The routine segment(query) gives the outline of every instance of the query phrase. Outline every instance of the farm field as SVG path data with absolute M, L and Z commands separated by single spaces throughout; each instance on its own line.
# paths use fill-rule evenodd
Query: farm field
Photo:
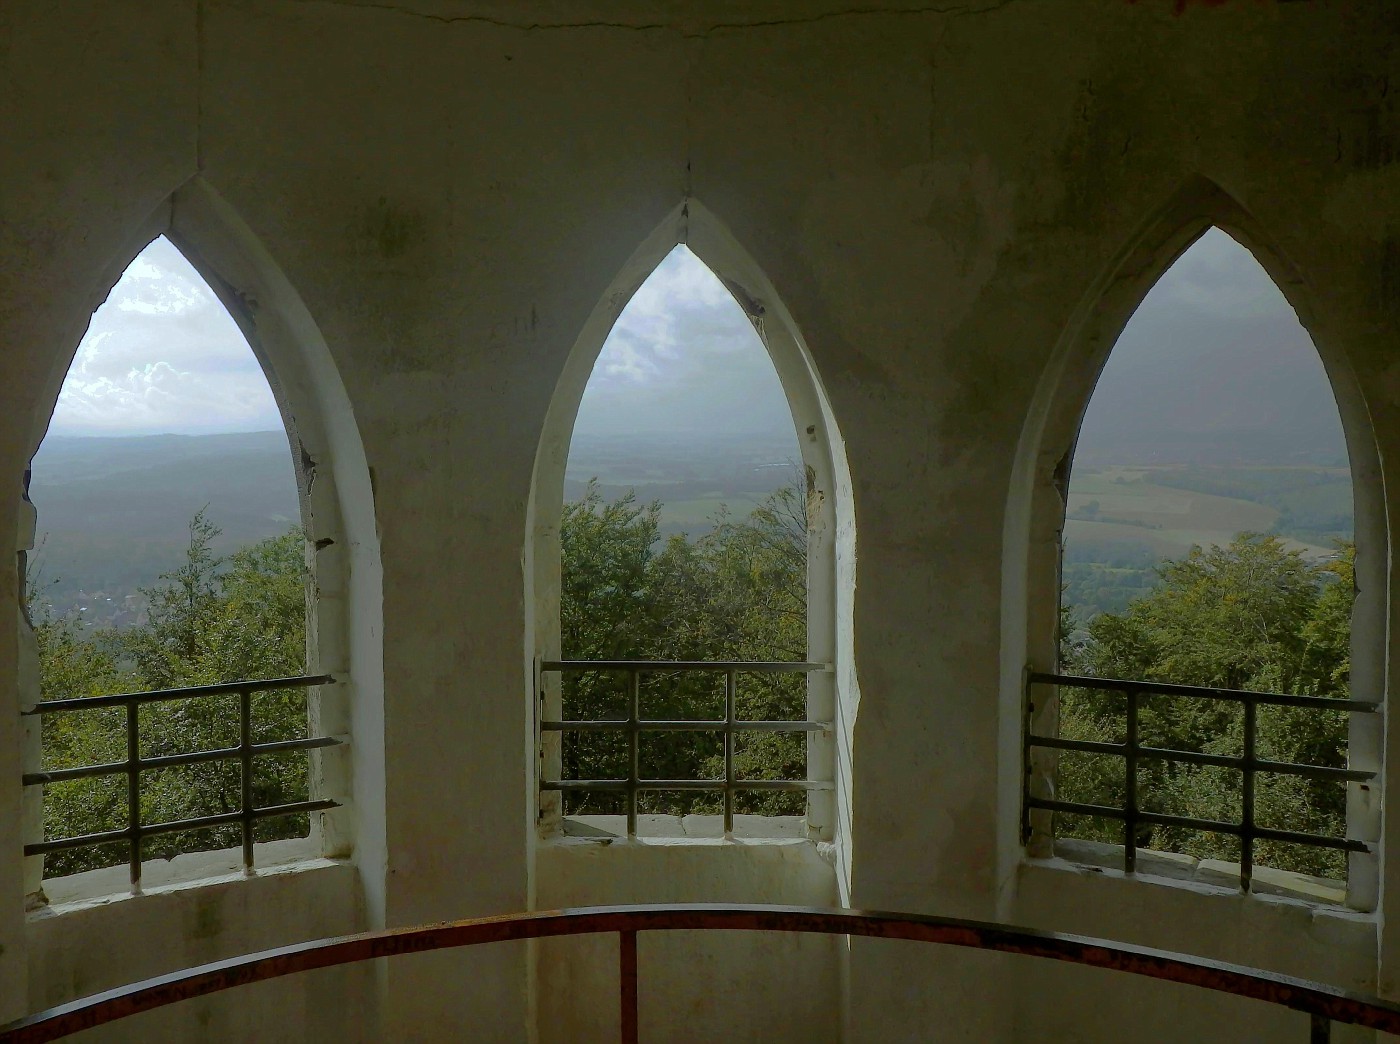
M 1220 496 L 1156 483 L 1157 474 L 1177 469 L 1114 467 L 1072 478 L 1067 508 L 1066 542 L 1142 540 L 1162 557 L 1178 557 L 1187 553 L 1193 545 L 1225 545 L 1239 532 L 1271 532 L 1281 513 L 1267 504 L 1235 497 Z M 1301 540 L 1289 542 L 1311 556 L 1328 555 L 1332 548 Z
M 31 496 L 38 510 L 40 547 L 30 572 L 55 612 L 79 614 L 97 624 L 125 615 L 129 598 L 180 563 L 190 517 L 202 507 L 224 532 L 214 547 L 220 553 L 283 531 L 299 519 L 297 496 L 285 434 L 268 432 L 238 435 L 48 440 L 35 460 Z M 1277 534 L 1315 560 L 1333 554 L 1336 541 L 1352 537 L 1351 477 L 1345 468 L 1314 466 L 1213 466 L 1128 463 L 1075 467 L 1069 493 L 1063 557 L 1064 600 L 1084 620 L 1101 611 L 1119 611 L 1156 582 L 1154 570 L 1164 559 L 1185 556 L 1193 545 L 1224 545 L 1244 530 Z M 579 436 L 574 443 L 565 480 L 565 498 L 578 499 L 592 478 L 609 501 L 634 490 L 638 503 L 662 502 L 660 538 L 683 533 L 692 539 L 706 534 L 722 507 L 740 518 L 773 491 L 800 478 L 799 450 L 791 432 L 761 434 Z
M 708 532 L 717 513 L 725 506 L 732 515 L 744 515 L 771 493 L 800 475 L 799 450 L 794 435 L 782 432 L 765 435 L 735 435 L 724 433 L 702 436 L 653 435 L 646 437 L 578 435 L 572 447 L 565 478 L 565 500 L 576 500 L 584 494 L 589 480 L 594 480 L 606 501 L 634 491 L 638 504 L 656 500 L 661 502 L 660 537 L 682 534 L 694 538 Z
M 1120 612 L 1131 598 L 1144 594 L 1155 583 L 1154 567 L 1163 560 L 1184 557 L 1193 546 L 1225 546 L 1240 532 L 1271 533 L 1315 561 L 1334 554 L 1338 540 L 1350 539 L 1353 529 L 1351 479 L 1345 467 L 1115 466 L 1076 469 L 1071 479 L 1064 536 L 1063 578 L 1066 585 L 1065 604 L 1074 606 L 1081 621 L 1102 611 Z

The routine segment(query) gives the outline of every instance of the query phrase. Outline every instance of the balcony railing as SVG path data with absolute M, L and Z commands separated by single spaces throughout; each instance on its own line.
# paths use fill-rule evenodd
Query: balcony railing
M 334 808 L 338 803 L 328 799 L 298 801 L 263 807 L 254 801 L 253 764 L 256 757 L 290 751 L 303 751 L 337 745 L 343 741 L 333 737 L 317 737 L 253 743 L 253 693 L 333 684 L 334 678 L 325 675 L 256 680 L 38 702 L 26 715 L 45 715 L 121 707 L 125 709 L 126 759 L 119 761 L 25 773 L 21 779 L 25 787 L 42 786 L 78 779 L 122 775 L 126 777 L 127 824 L 122 828 L 25 844 L 24 855 L 29 856 L 125 841 L 129 846 L 130 879 L 134 891 L 140 888 L 143 838 L 189 830 L 237 824 L 241 826 L 243 863 L 248 871 L 254 867 L 254 824 L 259 820 Z M 241 800 L 239 809 L 217 814 L 157 823 L 142 823 L 141 774 L 146 771 L 218 761 L 239 761 L 241 768 Z M 147 703 L 202 699 L 228 695 L 239 696 L 239 741 L 236 746 L 151 757 L 141 756 L 140 708 Z
M 541 662 L 541 673 L 578 673 L 621 672 L 627 676 L 627 718 L 587 720 L 541 720 L 539 726 L 541 733 L 613 732 L 626 735 L 628 775 L 624 778 L 596 779 L 541 779 L 540 790 L 569 793 L 610 792 L 625 795 L 628 837 L 637 835 L 638 795 L 647 791 L 677 791 L 722 794 L 724 833 L 733 832 L 734 798 L 737 792 L 803 792 L 833 789 L 830 780 L 766 780 L 738 778 L 734 766 L 735 736 L 742 733 L 807 733 L 831 731 L 832 722 L 809 720 L 756 721 L 740 719 L 736 714 L 737 677 L 741 674 L 806 674 L 830 669 L 827 664 L 808 662 L 688 661 L 619 660 L 607 661 L 561 660 Z M 640 736 L 645 733 L 720 732 L 723 737 L 723 778 L 711 780 L 645 778 L 640 773 Z M 641 676 L 691 672 L 724 674 L 724 718 L 702 720 L 644 718 L 641 713 Z
M 1335 782 L 1370 782 L 1378 776 L 1372 771 L 1272 761 L 1257 757 L 1257 709 L 1262 705 L 1375 715 L 1381 705 L 1366 701 L 1034 672 L 1028 674 L 1024 724 L 1023 837 L 1028 840 L 1032 831 L 1031 811 L 1040 810 L 1109 818 L 1123 821 L 1124 872 L 1135 872 L 1137 859 L 1137 827 L 1145 823 L 1229 835 L 1240 839 L 1240 888 L 1249 892 L 1253 873 L 1255 840 L 1265 840 L 1358 853 L 1372 852 L 1365 841 L 1263 827 L 1255 821 L 1255 775 L 1260 772 Z M 1154 695 L 1237 702 L 1242 705 L 1243 727 L 1242 753 L 1238 756 L 1210 754 L 1146 746 L 1139 742 L 1139 712 L 1142 698 Z M 1159 813 L 1139 807 L 1139 765 L 1142 760 L 1153 760 L 1233 769 L 1241 772 L 1241 822 L 1235 823 Z M 1111 756 L 1123 759 L 1125 798 L 1122 807 L 1057 800 L 1032 794 L 1032 752 L 1036 747 Z M 1118 692 L 1126 698 L 1124 742 L 1119 743 L 1087 741 L 1037 735 L 1032 731 L 1037 709 L 1035 688 L 1051 686 Z
M 640 1030 L 637 936 L 641 931 L 706 930 L 788 932 L 912 941 L 1008 953 L 1133 974 L 1283 1006 L 1308 1016 L 1309 1044 L 1328 1044 L 1333 1023 L 1351 1024 L 1400 1035 L 1400 1006 L 1323 984 L 1249 968 L 1105 940 L 946 917 L 773 906 L 670 905 L 597 907 L 483 918 L 300 943 L 164 975 L 46 1010 L 0 1028 L 0 1044 L 37 1044 L 177 1002 L 291 974 L 412 953 L 517 940 L 616 932 L 619 942 L 619 1025 L 622 1044 L 638 1044 Z M 432 1027 L 418 1028 L 431 1037 Z

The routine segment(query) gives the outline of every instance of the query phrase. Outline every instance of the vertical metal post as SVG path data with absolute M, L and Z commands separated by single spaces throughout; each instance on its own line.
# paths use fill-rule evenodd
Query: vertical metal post
M 633 931 L 619 931 L 620 1040 L 625 1044 L 638 1044 L 638 983 L 637 960 L 637 933 Z
M 736 672 L 731 669 L 726 671 L 725 704 L 724 762 L 725 777 L 724 797 L 724 833 L 726 837 L 732 835 L 733 829 L 734 781 L 733 751 L 734 743 Z
M 139 703 L 133 700 L 126 704 L 127 746 L 127 762 L 126 766 L 127 784 L 129 847 L 129 864 L 131 888 L 134 893 L 140 891 L 141 873 L 141 813 L 139 777 L 140 767 Z
M 1331 1020 L 1324 1015 L 1313 1013 L 1310 1019 L 1310 1044 L 1330 1044 L 1331 1038 Z
M 1243 704 L 1243 744 L 1241 837 L 1240 842 L 1240 887 L 1243 892 L 1249 892 L 1252 884 L 1255 799 L 1254 787 L 1255 771 L 1253 766 L 1256 756 L 1256 731 L 1257 703 L 1252 699 L 1244 699 Z
M 636 837 L 637 830 L 639 767 L 640 701 L 640 671 L 634 668 L 629 671 L 629 711 L 628 726 L 629 748 L 629 770 L 627 800 L 627 829 L 629 838 Z
M 240 753 L 241 775 L 241 818 L 243 857 L 245 872 L 251 873 L 254 863 L 253 845 L 254 841 L 252 739 L 251 719 L 252 715 L 252 692 L 245 690 L 240 693 Z
M 1124 693 L 1127 700 L 1126 710 L 1125 765 L 1126 782 L 1124 828 L 1124 869 L 1127 874 L 1136 873 L 1136 831 L 1138 820 L 1137 768 L 1138 760 L 1138 692 L 1131 689 Z
M 1028 671 L 1023 671 L 1024 682 L 1022 691 L 1024 703 L 1022 745 L 1021 842 L 1023 846 L 1029 845 L 1032 835 L 1031 812 L 1030 808 L 1032 761 L 1033 754 L 1031 738 L 1032 734 L 1032 721 L 1035 709 L 1032 697 Z

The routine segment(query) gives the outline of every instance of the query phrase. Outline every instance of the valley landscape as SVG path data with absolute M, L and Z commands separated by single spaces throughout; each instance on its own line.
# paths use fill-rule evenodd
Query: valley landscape
M 191 516 L 202 508 L 222 532 L 213 545 L 220 554 L 283 532 L 300 519 L 289 446 L 280 431 L 220 435 L 98 438 L 51 438 L 35 457 L 30 495 L 38 510 L 40 545 L 30 572 L 40 599 L 58 613 L 82 617 L 89 626 L 140 622 L 141 589 L 180 564 Z M 1158 562 L 1185 555 L 1192 545 L 1225 545 L 1240 531 L 1276 533 L 1314 560 L 1327 557 L 1353 532 L 1350 472 L 1339 465 L 1280 463 L 1238 461 L 1175 463 L 1136 459 L 1105 462 L 1101 451 L 1080 461 L 1073 471 L 1066 523 L 1064 562 L 1065 599 L 1084 620 L 1101 611 L 1115 612 L 1152 587 Z M 705 534 L 722 508 L 742 517 L 767 495 L 800 475 L 796 440 L 783 431 L 753 434 L 679 435 L 581 435 L 576 439 L 566 478 L 565 498 L 576 501 L 593 478 L 606 501 L 635 490 L 638 502 L 662 502 L 660 536 Z

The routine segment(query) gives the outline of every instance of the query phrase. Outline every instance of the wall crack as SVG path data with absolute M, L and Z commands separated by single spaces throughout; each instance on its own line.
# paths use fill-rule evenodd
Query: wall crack
M 904 8 L 873 6 L 848 8 L 808 15 L 743 22 L 719 22 L 696 28 L 668 22 L 619 22 L 600 20 L 545 22 L 523 22 L 485 15 L 448 15 L 422 11 L 399 4 L 385 3 L 362 3 L 355 0 L 295 0 L 296 4 L 342 7 L 387 12 L 448 25 L 473 24 L 528 33 L 551 31 L 609 30 L 640 33 L 673 32 L 686 39 L 703 39 L 716 35 L 766 29 L 811 25 L 833 20 L 872 17 L 958 16 L 991 13 L 1009 6 L 1019 0 L 993 0 L 985 2 L 936 4 Z

